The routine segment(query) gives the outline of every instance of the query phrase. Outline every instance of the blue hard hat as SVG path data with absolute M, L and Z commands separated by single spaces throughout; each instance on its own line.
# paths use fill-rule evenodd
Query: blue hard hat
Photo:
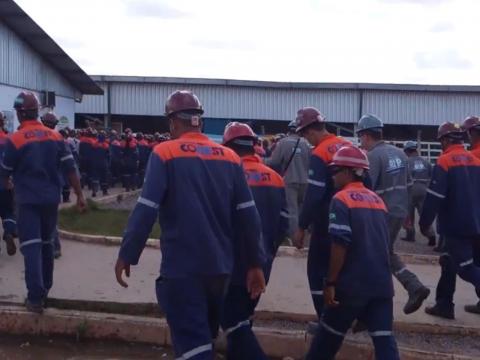
M 404 150 L 417 149 L 417 143 L 416 141 L 412 141 L 410 140 L 405 142 L 403 148 Z
M 356 132 L 359 133 L 359 132 L 367 130 L 380 131 L 383 127 L 384 126 L 382 120 L 375 115 L 371 114 L 367 114 L 362 116 L 358 122 L 357 128 Z

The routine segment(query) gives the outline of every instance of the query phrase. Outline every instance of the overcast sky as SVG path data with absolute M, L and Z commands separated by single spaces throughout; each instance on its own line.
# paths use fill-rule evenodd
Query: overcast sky
M 440 84 L 480 84 L 479 12 L 480 0 L 231 0 L 15 0 L 88 74 L 107 75 L 171 76 L 283 81 L 330 82 L 372 82 Z

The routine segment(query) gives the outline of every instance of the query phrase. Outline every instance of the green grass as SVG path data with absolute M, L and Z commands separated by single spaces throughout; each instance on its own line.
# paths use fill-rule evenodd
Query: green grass
M 98 204 L 88 199 L 88 210 L 82 214 L 77 211 L 75 207 L 60 210 L 59 215 L 58 224 L 60 229 L 68 231 L 94 235 L 117 236 L 121 237 L 126 226 L 130 211 L 126 210 L 105 209 L 98 206 Z M 158 223 L 156 223 L 149 237 L 157 239 L 160 237 L 160 229 Z

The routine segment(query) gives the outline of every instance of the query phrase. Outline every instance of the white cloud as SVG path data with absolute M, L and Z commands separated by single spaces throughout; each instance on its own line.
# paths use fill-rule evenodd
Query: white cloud
M 81 2 L 58 0 L 18 0 L 19 4 L 90 74 L 204 77 L 287 81 L 338 82 L 401 82 L 475 84 L 480 77 L 480 54 L 473 42 L 479 35 L 476 19 L 480 4 L 477 0 L 362 0 L 334 1 L 328 0 L 264 1 L 186 0 L 85 0 Z

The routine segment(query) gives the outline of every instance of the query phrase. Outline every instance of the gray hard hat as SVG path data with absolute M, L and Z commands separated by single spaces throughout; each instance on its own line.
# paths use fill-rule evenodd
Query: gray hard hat
M 358 133 L 362 131 L 368 130 L 377 131 L 381 131 L 384 125 L 383 124 L 382 120 L 375 115 L 371 114 L 367 114 L 362 116 L 358 122 L 358 124 L 356 132 Z
M 292 120 L 288 125 L 288 128 L 291 129 L 296 129 L 297 127 L 297 122 L 296 120 Z
M 417 149 L 417 142 L 409 140 L 404 143 L 403 149 L 406 150 Z

